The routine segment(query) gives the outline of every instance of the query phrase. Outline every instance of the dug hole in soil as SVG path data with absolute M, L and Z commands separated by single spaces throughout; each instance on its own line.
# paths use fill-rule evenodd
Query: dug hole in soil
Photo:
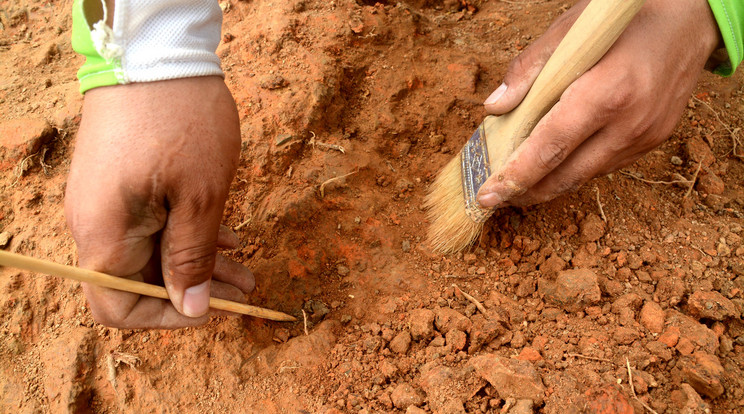
M 625 170 L 590 182 L 577 192 L 533 208 L 502 210 L 491 220 L 474 248 L 456 256 L 433 255 L 423 243 L 427 224 L 421 205 L 427 187 L 441 167 L 457 153 L 484 115 L 481 102 L 499 84 L 509 62 L 573 2 L 427 1 L 223 1 L 225 19 L 219 53 L 240 113 L 243 142 L 240 167 L 226 209 L 225 224 L 240 228 L 241 248 L 230 255 L 254 270 L 258 285 L 248 302 L 297 315 L 301 322 L 289 324 L 239 317 L 217 317 L 204 327 L 171 331 L 110 329 L 94 324 L 78 283 L 6 268 L 0 269 L 0 412 L 39 413 L 77 412 L 428 413 L 644 413 L 730 413 L 744 411 L 744 296 L 744 249 L 742 229 L 744 166 L 741 156 L 742 75 L 724 79 L 705 73 L 671 139 Z M 0 0 L 0 248 L 75 265 L 76 253 L 62 213 L 65 182 L 82 106 L 74 73 L 83 61 L 69 47 L 71 1 Z M 302 320 L 302 309 L 308 316 L 307 335 Z

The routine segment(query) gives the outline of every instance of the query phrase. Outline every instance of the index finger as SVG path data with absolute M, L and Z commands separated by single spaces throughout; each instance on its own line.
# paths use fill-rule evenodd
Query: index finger
M 592 104 L 593 100 L 587 98 L 580 93 L 574 93 L 576 84 L 572 84 L 566 91 L 559 102 L 543 117 L 526 140 L 512 154 L 501 169 L 493 173 L 480 189 L 477 200 L 483 207 L 496 208 L 506 205 L 511 198 L 521 195 L 558 167 L 578 146 L 602 127 L 603 117 L 598 106 Z

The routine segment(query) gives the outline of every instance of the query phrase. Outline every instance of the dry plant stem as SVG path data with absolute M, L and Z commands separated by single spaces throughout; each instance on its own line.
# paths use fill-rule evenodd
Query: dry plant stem
M 307 315 L 305 311 L 306 310 L 302 310 L 304 326 L 304 333 L 307 337 L 309 335 L 307 323 Z
M 309 142 L 309 144 L 315 148 L 316 146 L 321 148 L 324 149 L 331 150 L 335 150 L 340 152 L 345 155 L 345 150 L 342 146 L 334 144 L 330 144 L 318 141 L 315 140 L 316 136 L 314 132 L 311 131 L 312 136 Z
M 170 299 L 164 287 L 113 276 L 90 270 L 63 265 L 10 252 L 0 251 L 0 265 L 18 268 L 38 273 L 55 275 L 61 277 L 108 288 L 164 299 Z M 210 307 L 214 309 L 223 310 L 270 320 L 292 322 L 297 320 L 293 316 L 280 312 L 218 298 L 210 298 Z
M 451 285 L 456 289 L 467 299 L 474 304 L 479 311 L 485 316 L 487 315 L 486 310 L 486 308 L 476 299 L 472 296 L 465 292 L 455 284 Z
M 595 361 L 604 362 L 614 364 L 614 362 L 610 360 L 603 358 L 588 356 L 580 354 L 572 353 L 567 353 L 566 355 L 570 357 L 580 358 Z
M 732 155 L 737 158 L 744 160 L 744 155 L 739 155 L 736 151 L 738 146 L 741 145 L 737 134 L 738 128 L 734 129 L 724 122 L 722 120 L 718 112 L 714 110 L 712 106 L 706 102 L 694 96 L 693 95 L 692 99 L 697 102 L 707 107 L 714 115 L 716 119 L 727 131 L 729 133 L 732 140 Z
M 319 189 L 321 197 L 324 197 L 324 194 L 325 186 L 331 183 L 342 179 L 357 173 L 359 171 L 357 170 L 348 173 L 341 176 L 331 178 L 331 179 L 325 181 L 321 184 Z
M 244 227 L 251 222 L 252 218 L 253 217 L 250 217 L 238 225 L 233 228 L 234 231 L 238 231 Z
M 478 276 L 464 275 L 460 275 L 449 274 L 442 276 L 446 279 L 474 279 Z
M 596 185 L 594 188 L 596 193 L 596 199 L 599 210 L 601 217 L 604 222 L 607 222 L 607 219 L 603 209 L 603 206 L 600 200 L 600 194 L 599 189 Z
M 664 181 L 648 180 L 637 176 L 631 173 L 623 171 L 617 171 L 621 174 L 637 180 L 648 184 L 657 185 L 666 185 L 685 184 L 690 185 L 691 180 L 686 180 Z
M 108 354 L 106 359 L 107 371 L 107 376 L 109 381 L 114 389 L 118 388 L 117 387 L 116 374 L 116 365 L 112 354 Z
M 690 181 L 688 189 L 683 198 L 687 198 L 691 193 L 697 180 L 700 171 L 702 166 L 704 159 L 700 161 L 692 179 Z
M 629 383 L 631 390 L 632 395 L 634 399 L 640 403 L 645 409 L 654 414 L 658 414 L 658 413 L 641 400 L 640 400 L 635 392 L 632 375 L 631 369 L 628 358 L 626 356 L 626 365 L 628 373 L 629 379 Z

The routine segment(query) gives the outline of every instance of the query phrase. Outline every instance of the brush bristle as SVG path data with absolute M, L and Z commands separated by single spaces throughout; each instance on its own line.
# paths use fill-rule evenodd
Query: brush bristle
M 459 154 L 445 166 L 432 184 L 424 204 L 427 210 L 427 216 L 430 222 L 428 233 L 428 242 L 435 251 L 444 254 L 456 253 L 470 246 L 482 231 L 483 223 L 476 223 L 467 215 L 466 211 L 462 185 L 461 170 L 461 159 Z

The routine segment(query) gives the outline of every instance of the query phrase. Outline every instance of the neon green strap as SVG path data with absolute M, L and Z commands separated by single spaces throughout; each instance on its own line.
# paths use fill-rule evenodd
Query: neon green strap
M 85 0 L 75 0 L 73 4 L 73 9 L 72 13 L 73 23 L 71 41 L 73 49 L 78 53 L 85 56 L 86 60 L 84 64 L 78 71 L 77 75 L 80 82 L 80 92 L 83 93 L 90 89 L 102 86 L 109 86 L 121 83 L 117 76 L 117 71 L 120 71 L 120 62 L 113 60 L 108 61 L 101 56 L 95 47 L 91 35 L 91 27 L 95 22 L 88 22 L 85 12 L 84 7 Z M 90 1 L 101 1 L 99 0 L 87 0 Z
M 727 50 L 730 61 L 718 67 L 714 72 L 724 76 L 731 76 L 744 57 L 744 3 L 740 0 L 708 0 L 719 27 L 721 33 Z

